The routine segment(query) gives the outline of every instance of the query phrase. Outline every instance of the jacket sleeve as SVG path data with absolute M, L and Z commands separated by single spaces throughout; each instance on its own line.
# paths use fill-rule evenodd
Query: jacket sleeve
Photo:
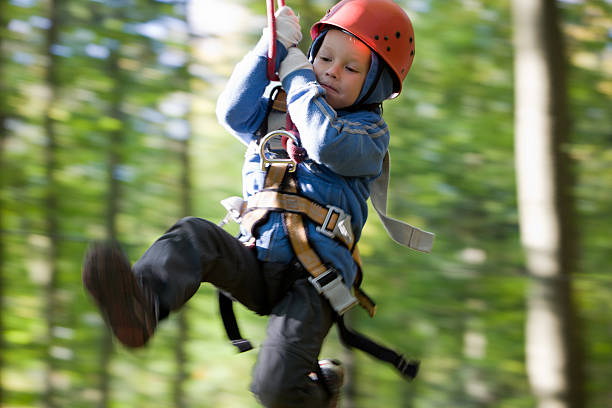
M 224 90 L 220 95 L 217 101 L 216 110 L 218 121 L 231 133 L 244 143 L 248 145 L 253 138 L 253 134 L 257 131 L 265 117 L 268 98 L 263 95 L 270 81 L 267 77 L 267 37 L 263 37 L 253 50 L 246 54 L 242 60 L 236 65 L 228 81 Z M 287 53 L 285 47 L 277 40 L 277 66 Z
M 325 100 L 325 91 L 317 82 L 312 70 L 304 69 L 293 72 L 284 78 L 283 86 L 287 93 L 288 108 L 292 120 L 299 131 L 302 145 L 306 150 L 310 159 L 329 168 L 342 176 L 375 177 L 381 175 L 383 159 L 389 144 L 389 133 L 387 125 L 378 112 L 359 111 L 340 116 Z

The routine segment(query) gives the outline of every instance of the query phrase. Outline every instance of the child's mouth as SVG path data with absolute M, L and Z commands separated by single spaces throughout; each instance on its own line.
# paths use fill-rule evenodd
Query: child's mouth
M 336 89 L 331 86 L 330 86 L 326 84 L 321 84 L 322 87 L 327 91 L 331 91 L 335 93 L 338 93 Z

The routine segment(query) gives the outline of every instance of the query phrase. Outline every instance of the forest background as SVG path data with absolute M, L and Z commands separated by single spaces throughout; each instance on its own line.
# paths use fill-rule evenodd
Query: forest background
M 418 379 L 408 384 L 389 366 L 342 348 L 334 331 L 324 346 L 323 357 L 340 356 L 348 370 L 343 407 L 612 407 L 612 279 L 610 275 L 612 204 L 612 2 L 608 0 L 521 1 L 475 0 L 401 0 L 415 26 L 416 58 L 400 98 L 385 103 L 385 117 L 390 127 L 392 164 L 389 213 L 437 234 L 432 254 L 419 254 L 392 243 L 374 215 L 368 220 L 360 246 L 366 272 L 364 288 L 378 303 L 378 315 L 371 320 L 359 309 L 349 313 L 353 326 L 423 362 Z M 204 285 L 185 309 L 163 322 L 150 346 L 132 353 L 114 342 L 81 285 L 81 262 L 89 241 L 118 238 L 133 261 L 166 229 L 185 214 L 219 221 L 225 216 L 219 200 L 240 193 L 240 170 L 244 147 L 217 124 L 214 104 L 235 63 L 254 45 L 266 24 L 264 0 L 145 1 L 141 0 L 1 0 L 0 15 L 0 407 L 257 407 L 247 387 L 256 352 L 237 354 L 224 336 L 213 287 Z M 564 208 L 557 217 L 565 244 L 555 250 L 563 266 L 554 278 L 539 276 L 521 219 L 516 170 L 526 164 L 514 149 L 521 108 L 556 122 L 554 147 L 548 153 L 567 170 L 549 177 L 555 208 Z M 549 7 L 538 16 L 560 30 L 541 55 L 558 55 L 551 74 L 526 87 L 517 87 L 516 56 L 528 46 L 520 38 L 536 26 L 521 9 L 521 3 Z M 543 82 L 567 110 L 542 113 L 518 97 L 517 89 L 537 90 Z M 307 48 L 309 27 L 333 4 L 322 0 L 287 1 L 300 15 Z M 237 307 L 243 334 L 259 345 L 264 337 L 265 319 Z M 552 323 L 551 336 L 532 337 L 529 321 L 542 322 L 542 309 Z M 537 291 L 551 281 L 558 290 Z M 526 179 L 542 176 L 535 170 Z

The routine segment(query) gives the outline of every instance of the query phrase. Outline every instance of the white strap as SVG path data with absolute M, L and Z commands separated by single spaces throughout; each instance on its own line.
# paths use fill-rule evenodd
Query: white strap
M 430 252 L 433 246 L 434 234 L 417 228 L 402 221 L 391 218 L 386 215 L 387 203 L 387 195 L 389 182 L 390 166 L 390 158 L 388 150 L 383 161 L 383 171 L 381 176 L 373 182 L 371 193 L 371 201 L 379 217 L 389 236 L 395 241 L 400 244 L 419 251 L 426 252 Z

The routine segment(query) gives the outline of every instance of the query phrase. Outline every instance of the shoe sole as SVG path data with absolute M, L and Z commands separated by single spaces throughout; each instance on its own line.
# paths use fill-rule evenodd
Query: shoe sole
M 86 254 L 83 265 L 83 284 L 95 301 L 107 323 L 119 341 L 127 347 L 135 348 L 144 346 L 152 335 L 155 325 L 151 312 L 146 311 L 154 306 L 147 307 L 146 299 L 132 271 L 129 261 L 119 246 L 113 243 L 97 243 L 90 246 Z

